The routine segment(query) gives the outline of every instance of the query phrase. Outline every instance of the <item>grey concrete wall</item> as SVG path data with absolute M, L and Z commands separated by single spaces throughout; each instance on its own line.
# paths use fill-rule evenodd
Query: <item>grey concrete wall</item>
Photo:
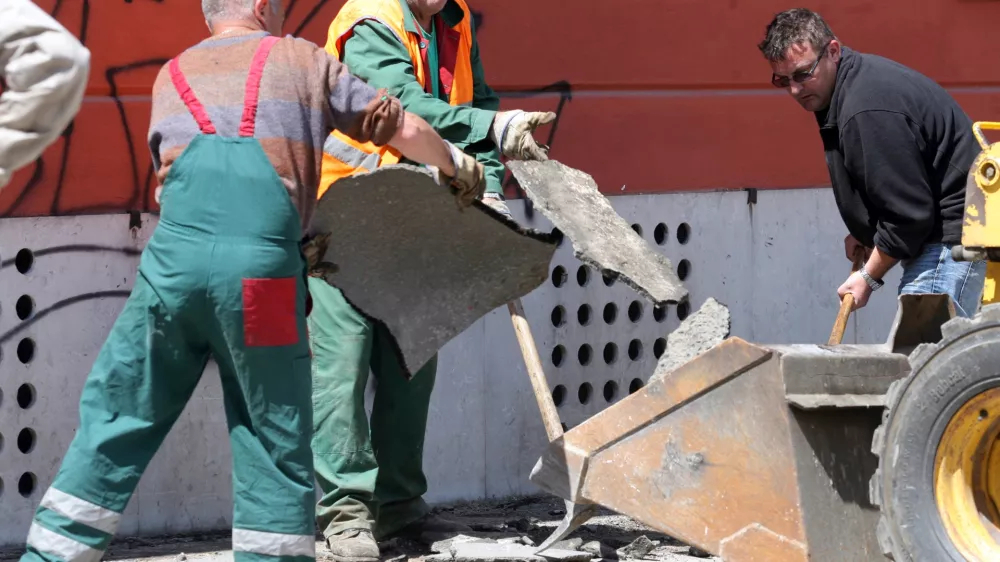
M 52 479 L 76 428 L 79 393 L 92 363 L 132 285 L 140 249 L 156 225 L 153 217 L 143 217 L 142 227 L 130 230 L 128 215 L 0 220 L 0 546 L 22 544 L 35 507 Z M 758 192 L 756 205 L 749 205 L 746 192 L 687 193 L 652 196 L 621 196 L 611 199 L 618 212 L 640 227 L 644 236 L 677 264 L 688 260 L 692 312 L 710 295 L 732 308 L 733 334 L 760 343 L 824 342 L 839 307 L 835 291 L 850 269 L 841 245 L 845 233 L 828 189 Z M 442 349 L 424 456 L 432 503 L 536 491 L 526 479 L 545 442 L 545 435 L 505 307 L 486 316 Z M 677 308 L 669 307 L 662 316 L 626 286 L 609 286 L 593 271 L 582 271 L 567 241 L 551 263 L 568 273 L 560 288 L 549 281 L 522 300 L 551 384 L 564 394 L 559 414 L 571 427 L 628 394 L 630 385 L 643 383 L 654 370 L 658 341 L 678 325 Z M 231 518 L 231 461 L 217 372 L 210 365 L 195 396 L 151 464 L 127 510 L 121 534 L 146 535 L 226 528 Z M 868 307 L 853 318 L 844 342 L 871 343 L 884 341 L 895 309 L 896 270 Z M 536 228 L 551 228 L 538 214 L 529 220 L 520 202 L 510 205 L 517 219 Z M 32 268 L 19 272 L 17 254 L 34 256 Z M 609 304 L 616 309 L 616 320 L 609 326 L 602 315 Z M 579 355 L 582 345 L 590 346 L 590 362 L 581 366 Z M 556 327 L 552 320 L 555 307 L 563 308 L 565 321 Z M 605 362 L 604 349 L 612 343 L 617 352 L 612 363 Z M 590 306 L 589 323 L 580 325 L 580 307 Z M 565 351 L 561 365 L 552 364 L 556 345 Z M 690 231 L 686 243 L 677 242 L 682 223 Z M 33 357 L 24 356 L 29 340 L 35 345 Z M 632 321 L 629 308 L 642 314 Z

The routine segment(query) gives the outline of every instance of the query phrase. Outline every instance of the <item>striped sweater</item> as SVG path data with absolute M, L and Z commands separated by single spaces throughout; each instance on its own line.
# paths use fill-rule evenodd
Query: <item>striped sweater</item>
M 370 121 L 380 116 L 379 92 L 348 72 L 347 68 L 313 43 L 287 36 L 275 44 L 264 67 L 254 134 L 286 187 L 302 219 L 303 229 L 307 227 L 316 203 L 322 160 L 322 145 L 333 127 L 362 142 L 371 140 L 362 130 L 371 128 Z M 265 32 L 259 31 L 207 39 L 182 53 L 179 59 L 180 68 L 198 99 L 205 108 L 219 135 L 236 137 L 244 105 L 244 92 L 251 61 Z M 151 119 L 148 141 L 160 186 L 156 190 L 157 201 L 171 165 L 200 130 L 193 117 L 180 98 L 166 64 L 160 71 L 153 85 Z M 396 130 L 390 125 L 390 132 L 381 139 L 387 141 Z

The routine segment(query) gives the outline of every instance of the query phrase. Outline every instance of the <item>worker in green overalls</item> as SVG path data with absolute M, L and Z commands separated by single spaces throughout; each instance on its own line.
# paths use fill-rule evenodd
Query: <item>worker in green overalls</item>
M 234 510 L 232 544 L 236 561 L 303 561 L 315 559 L 313 462 L 309 444 L 312 427 L 310 356 L 307 332 L 308 296 L 301 238 L 315 204 L 322 141 L 335 128 L 360 141 L 387 144 L 453 178 L 460 202 L 466 206 L 482 193 L 483 168 L 444 141 L 419 117 L 402 111 L 398 101 L 348 74 L 346 68 L 313 44 L 290 37 L 278 39 L 284 14 L 281 3 L 264 0 L 203 0 L 202 5 L 213 36 L 175 58 L 162 68 L 153 89 L 150 146 L 162 187 L 160 220 L 142 255 L 134 287 L 97 358 L 82 392 L 79 427 L 60 469 L 34 515 L 22 561 L 79 562 L 100 560 L 146 467 L 190 399 L 210 357 L 218 363 L 232 445 Z
M 377 541 L 396 536 L 412 537 L 469 531 L 468 527 L 432 514 L 423 497 L 428 488 L 423 468 L 424 440 L 431 395 L 435 382 L 437 358 L 432 358 L 407 381 L 397 360 L 389 334 L 350 305 L 339 290 L 317 277 L 309 280 L 315 304 L 309 323 L 313 354 L 315 433 L 312 445 L 321 495 L 317 509 L 318 523 L 334 559 L 343 562 L 374 562 L 380 557 Z M 487 186 L 483 201 L 498 212 L 510 215 L 503 201 L 501 182 L 505 171 L 500 156 L 518 159 L 546 159 L 546 149 L 535 142 L 532 133 L 539 126 L 556 118 L 552 112 L 499 111 L 499 99 L 485 81 L 470 10 L 464 0 L 348 0 L 330 26 L 326 49 L 371 84 L 398 96 L 404 108 L 425 118 L 439 133 L 485 166 Z M 320 191 L 341 177 L 366 171 L 367 163 L 392 164 L 397 157 L 389 150 L 355 143 L 335 135 L 327 140 Z M 370 424 L 363 399 L 370 369 L 377 380 Z

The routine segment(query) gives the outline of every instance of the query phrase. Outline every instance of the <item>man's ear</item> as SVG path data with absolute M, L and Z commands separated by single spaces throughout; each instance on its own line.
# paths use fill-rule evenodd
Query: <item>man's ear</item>
M 838 40 L 834 39 L 830 43 L 828 47 L 830 55 L 830 59 L 834 62 L 839 62 L 842 53 L 842 49 L 840 44 Z

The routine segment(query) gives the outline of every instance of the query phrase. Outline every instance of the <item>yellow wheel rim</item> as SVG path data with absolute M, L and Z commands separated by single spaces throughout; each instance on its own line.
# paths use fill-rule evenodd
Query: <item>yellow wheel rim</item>
M 984 562 L 1000 560 L 1000 478 L 1000 445 L 997 440 L 1000 433 L 1000 388 L 984 392 L 972 398 L 952 417 L 939 443 L 935 461 L 934 481 L 937 507 L 949 537 L 957 549 L 967 560 Z

